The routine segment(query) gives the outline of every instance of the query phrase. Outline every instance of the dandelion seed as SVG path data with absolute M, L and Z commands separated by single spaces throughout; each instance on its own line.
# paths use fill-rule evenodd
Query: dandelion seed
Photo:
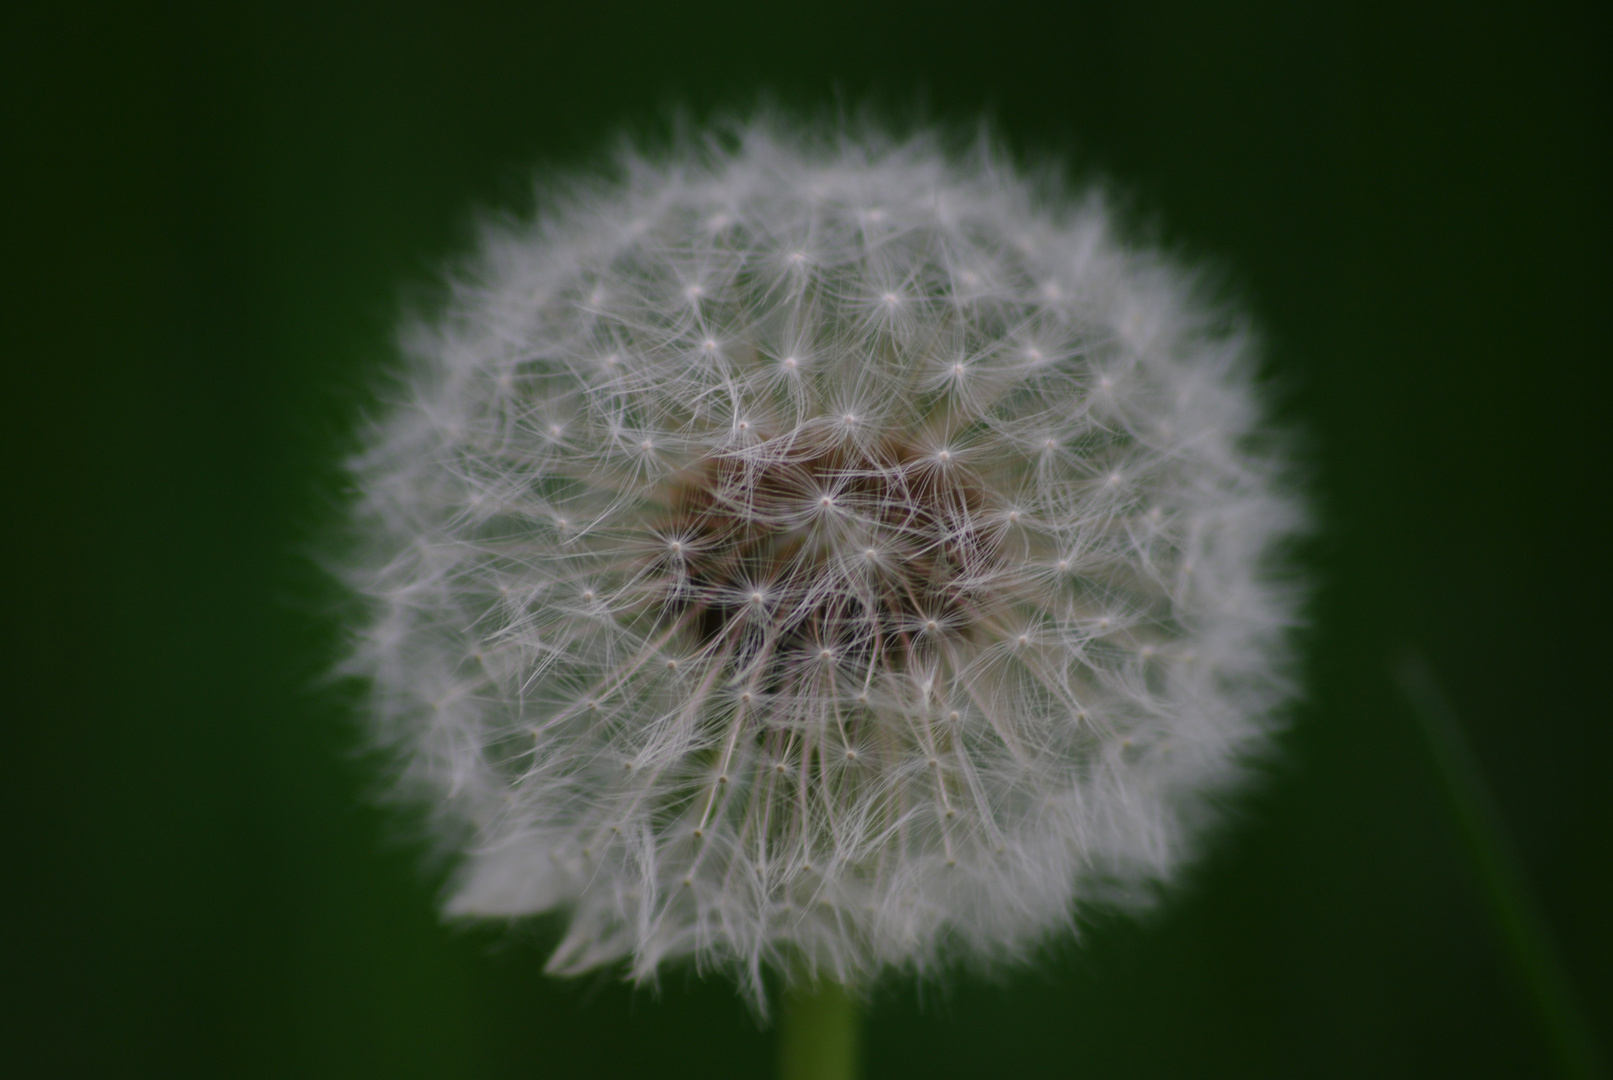
M 540 223 L 499 225 L 437 322 L 414 335 L 397 406 L 383 412 L 351 465 L 360 547 L 347 576 L 368 607 L 345 669 L 369 679 L 373 740 L 396 756 L 399 799 L 428 805 L 456 867 L 446 911 L 467 918 L 566 912 L 570 927 L 549 965 L 564 974 L 625 960 L 640 978 L 681 957 L 731 971 L 760 1005 L 764 969 L 861 983 L 888 967 L 925 971 L 955 958 L 991 964 L 1021 958 L 1083 903 L 1134 904 L 1197 852 L 1208 807 L 1242 775 L 1290 696 L 1288 644 L 1299 601 L 1281 553 L 1305 521 L 1275 439 L 1262 427 L 1248 339 L 1162 253 L 1121 243 L 1101 201 L 1074 198 L 1057 208 L 990 152 L 949 159 L 930 138 L 801 137 L 761 123 L 657 157 L 631 157 L 616 181 L 555 193 Z M 965 340 L 979 364 L 943 359 L 937 385 L 937 345 Z

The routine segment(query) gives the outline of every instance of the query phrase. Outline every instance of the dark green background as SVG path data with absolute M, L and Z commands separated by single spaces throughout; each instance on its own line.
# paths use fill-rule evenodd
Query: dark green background
M 16 5 L 0 24 L 4 491 L 4 939 L 0 1063 L 13 1076 L 713 1077 L 765 1075 L 773 1049 L 727 984 L 672 972 L 657 997 L 602 979 L 559 983 L 540 975 L 544 943 L 446 929 L 434 917 L 435 880 L 364 798 L 372 769 L 355 758 L 351 701 L 315 684 L 334 647 L 325 589 L 300 554 L 330 527 L 341 447 L 402 303 L 429 292 L 443 258 L 466 249 L 477 208 L 527 204 L 530 168 L 591 166 L 622 127 L 653 131 L 669 107 L 743 106 L 763 89 L 798 107 L 870 100 L 965 125 L 987 111 L 1017 154 L 1052 156 L 1115 179 L 1167 243 L 1219 265 L 1268 330 L 1270 368 L 1310 436 L 1323 519 L 1309 685 L 1282 764 L 1170 905 L 1143 925 L 1103 918 L 1032 971 L 879 993 L 867 1027 L 868 1077 L 1539 1076 L 1553 1068 L 1545 1040 L 1446 814 L 1413 717 L 1388 672 L 1402 642 L 1422 650 L 1455 703 L 1592 1026 L 1605 1046 L 1613 1032 L 1613 736 L 1609 569 L 1609 42 L 1600 4 L 1191 4 L 775 5 L 753 2 L 683 7 L 495 5 Z

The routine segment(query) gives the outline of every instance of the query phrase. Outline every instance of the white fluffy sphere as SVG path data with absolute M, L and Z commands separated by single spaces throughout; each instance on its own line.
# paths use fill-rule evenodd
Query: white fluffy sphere
M 616 178 L 548 194 L 536 221 L 492 227 L 440 313 L 411 329 L 398 390 L 352 465 L 359 546 L 345 573 L 365 602 L 348 668 L 370 680 L 374 738 L 395 756 L 400 796 L 429 808 L 440 841 L 458 860 L 446 911 L 461 916 L 570 915 L 550 970 L 569 973 L 625 959 L 640 979 L 677 957 L 731 970 L 759 1000 L 763 968 L 857 984 L 887 965 L 919 970 L 952 957 L 992 962 L 1020 956 L 1086 902 L 1142 903 L 1192 851 L 1210 801 L 1241 776 L 1292 691 L 1285 675 L 1299 592 L 1284 578 L 1283 550 L 1304 520 L 1252 383 L 1249 336 L 1159 253 L 1120 243 L 1101 199 L 1039 190 L 989 151 L 949 156 L 931 139 L 797 135 L 760 123 L 659 155 L 625 155 Z

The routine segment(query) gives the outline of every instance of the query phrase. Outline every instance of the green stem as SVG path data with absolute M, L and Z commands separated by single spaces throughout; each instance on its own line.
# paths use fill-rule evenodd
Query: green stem
M 1404 692 L 1413 704 L 1455 823 L 1479 878 L 1488 905 L 1530 995 L 1564 1076 L 1590 1080 L 1603 1075 L 1599 1051 L 1567 972 L 1506 833 L 1504 824 L 1448 699 L 1426 663 L 1409 648 L 1402 655 L 1396 673 Z
M 824 982 L 794 987 L 785 996 L 780 1059 L 780 1080 L 855 1080 L 858 1074 L 859 1010 L 856 1000 L 838 983 Z

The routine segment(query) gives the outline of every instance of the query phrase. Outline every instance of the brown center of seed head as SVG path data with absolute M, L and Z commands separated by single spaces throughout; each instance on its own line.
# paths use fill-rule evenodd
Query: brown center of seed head
M 903 670 L 951 639 L 967 636 L 980 614 L 979 581 L 998 563 L 997 542 L 982 532 L 983 492 L 958 465 L 929 458 L 903 442 L 890 439 L 866 448 L 836 444 L 801 447 L 778 458 L 759 462 L 727 457 L 705 459 L 683 476 L 670 493 L 668 519 L 660 532 L 678 546 L 678 557 L 668 562 L 667 614 L 686 622 L 701 648 L 730 650 L 738 666 L 751 667 L 764 683 L 775 683 L 784 671 L 817 661 Z

